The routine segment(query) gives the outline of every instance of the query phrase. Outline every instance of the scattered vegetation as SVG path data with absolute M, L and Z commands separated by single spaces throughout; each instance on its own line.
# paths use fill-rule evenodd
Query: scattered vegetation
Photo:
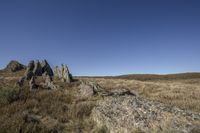
M 89 116 L 91 111 L 95 104 L 95 101 L 91 99 L 80 99 L 77 95 L 77 87 L 80 83 L 78 81 L 74 83 L 67 85 L 58 82 L 62 88 L 59 90 L 40 90 L 30 91 L 27 83 L 22 88 L 15 86 L 14 81 L 16 80 L 11 78 L 6 80 L 1 80 L 0 87 L 0 129 L 0 133 L 45 133 L 52 132 L 50 133 L 65 132 L 87 132 L 91 131 L 95 128 L 94 123 L 90 120 Z
M 185 79 L 167 80 L 161 80 L 143 81 L 133 80 L 121 79 L 113 78 L 115 79 L 101 78 L 83 78 L 86 80 L 91 80 L 98 83 L 100 85 L 104 88 L 109 89 L 107 90 L 114 89 L 129 89 L 127 90 L 133 91 L 139 95 L 149 99 L 152 100 L 157 101 L 171 105 L 176 106 L 183 109 L 190 110 L 197 112 L 200 112 L 200 78 Z
M 27 83 L 22 87 L 15 86 L 15 82 L 24 74 L 24 70 L 13 73 L 6 71 L 0 71 L 0 133 L 43 133 L 49 132 L 54 133 L 61 132 L 74 133 L 85 132 L 104 133 L 108 132 L 106 127 L 96 127 L 94 122 L 90 118 L 90 114 L 95 104 L 98 97 L 82 99 L 77 95 L 78 86 L 80 84 L 78 80 L 71 84 L 67 85 L 60 82 L 55 78 L 55 83 L 59 85 L 61 89 L 57 90 L 42 90 L 30 91 Z M 158 101 L 196 112 L 200 112 L 200 73 L 188 73 L 190 74 L 170 75 L 130 75 L 126 76 L 93 78 L 79 77 L 79 79 L 90 80 L 96 82 L 104 88 L 109 89 L 126 88 L 140 95 L 152 100 Z M 138 130 L 134 130 L 134 132 L 141 132 Z

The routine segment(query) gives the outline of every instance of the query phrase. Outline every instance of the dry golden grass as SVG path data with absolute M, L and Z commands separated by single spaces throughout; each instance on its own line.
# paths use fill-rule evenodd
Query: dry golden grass
M 25 86 L 20 88 L 15 86 L 16 81 L 23 75 L 24 71 L 20 71 L 15 73 L 0 71 L 0 129 L 0 133 L 42 133 L 51 132 L 55 133 L 58 132 L 77 133 L 81 132 L 86 133 L 90 132 L 99 133 L 106 133 L 107 129 L 104 127 L 97 128 L 93 122 L 90 118 L 91 111 L 99 97 L 85 98 L 86 99 L 79 98 L 78 93 L 78 87 L 80 83 L 79 81 L 67 85 L 60 82 L 56 77 L 54 82 L 60 86 L 60 90 L 46 90 L 30 91 L 27 83 L 25 83 Z M 149 78 L 141 77 L 147 81 L 134 80 L 130 78 L 119 79 L 110 77 L 111 78 L 81 78 L 87 80 L 91 80 L 97 83 L 106 89 L 114 89 L 119 88 L 128 89 L 135 92 L 139 95 L 152 100 L 158 101 L 180 107 L 181 108 L 190 110 L 200 112 L 200 78 L 186 78 L 164 79 L 160 80 L 159 78 L 157 79 L 149 80 Z M 137 128 L 134 132 L 141 132 Z M 41 79 L 39 77 L 37 83 L 39 83 Z
M 52 132 L 50 133 L 65 132 L 69 132 L 73 133 L 84 132 L 86 133 L 95 130 L 94 123 L 90 119 L 90 115 L 91 111 L 95 104 L 95 98 L 87 99 L 80 99 L 78 96 L 78 92 L 79 80 L 71 84 L 66 84 L 62 83 L 55 79 L 55 83 L 60 85 L 60 90 L 39 90 L 31 91 L 30 92 L 27 81 L 23 87 L 19 87 L 15 86 L 16 80 L 23 74 L 17 73 L 10 74 L 3 73 L 0 77 L 4 77 L 0 81 L 0 127 L 0 133 L 45 133 Z M 38 83 L 43 79 L 38 78 Z
M 103 87 L 107 89 L 122 88 L 127 89 L 133 91 L 139 95 L 149 99 L 165 103 L 179 107 L 183 109 L 191 110 L 196 112 L 200 112 L 200 78 L 190 79 L 162 80 L 146 81 L 142 81 L 126 79 L 121 79 L 113 78 L 115 79 L 107 78 L 83 78 L 86 80 L 91 80 L 97 83 Z

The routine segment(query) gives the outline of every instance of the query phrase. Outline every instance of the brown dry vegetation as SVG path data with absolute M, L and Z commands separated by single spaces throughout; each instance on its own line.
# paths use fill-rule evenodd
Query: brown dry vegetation
M 94 124 L 89 117 L 91 111 L 95 104 L 96 98 L 92 98 L 84 99 L 79 98 L 77 94 L 78 90 L 79 81 L 67 85 L 62 83 L 55 79 L 56 84 L 59 84 L 60 88 L 59 90 L 40 90 L 30 91 L 27 82 L 22 88 L 15 86 L 17 79 L 21 76 L 23 72 L 11 73 L 1 72 L 0 81 L 0 128 L 0 133 L 45 133 L 70 132 L 74 133 L 75 132 L 101 132 L 101 129 L 94 128 Z
M 90 114 L 92 109 L 95 105 L 95 102 L 100 98 L 97 96 L 83 99 L 78 97 L 78 87 L 80 83 L 78 80 L 71 84 L 67 85 L 58 81 L 56 78 L 54 82 L 60 86 L 60 90 L 42 90 L 30 91 L 27 82 L 25 86 L 20 88 L 15 86 L 16 81 L 23 75 L 24 71 L 21 71 L 13 73 L 4 71 L 0 71 L 0 133 L 36 133 L 40 132 L 42 133 L 51 132 L 55 133 L 60 132 L 82 133 L 95 132 L 103 133 L 107 130 L 105 127 L 99 128 L 95 127 L 95 123 L 90 119 Z M 135 80 L 128 75 L 128 78 L 122 77 L 88 78 L 80 78 L 78 79 L 89 80 L 96 82 L 104 88 L 109 89 L 114 89 L 118 88 L 131 90 L 140 95 L 152 100 L 158 101 L 180 107 L 181 108 L 198 112 L 200 113 L 200 77 L 189 74 L 188 77 L 185 74 L 183 77 L 177 76 L 179 78 L 172 78 L 170 77 L 166 78 L 152 77 L 145 77 L 143 74 L 143 77 L 139 79 L 144 81 Z M 135 133 L 138 130 L 134 130 Z
M 126 89 L 133 91 L 139 95 L 149 99 L 157 101 L 175 106 L 179 107 L 183 109 L 191 110 L 200 113 L 200 78 L 184 79 L 186 78 L 180 79 L 181 78 L 173 79 L 170 78 L 166 80 L 161 79 L 146 81 L 140 81 L 128 78 L 129 79 L 105 78 L 83 78 L 86 80 L 91 80 L 97 83 L 101 86 L 107 89 L 121 88 Z

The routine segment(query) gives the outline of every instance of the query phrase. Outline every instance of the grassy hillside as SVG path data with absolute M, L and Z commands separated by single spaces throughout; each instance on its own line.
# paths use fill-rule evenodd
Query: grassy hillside
M 126 75 L 112 76 L 97 76 L 99 77 L 93 76 L 95 77 L 86 76 L 78 77 L 81 78 L 100 78 L 115 79 L 128 79 L 132 80 L 131 79 L 143 81 L 148 81 L 163 80 L 176 80 L 187 79 L 191 79 L 200 78 L 200 73 L 181 73 L 179 74 L 168 74 L 164 75 L 150 74 L 130 74 Z

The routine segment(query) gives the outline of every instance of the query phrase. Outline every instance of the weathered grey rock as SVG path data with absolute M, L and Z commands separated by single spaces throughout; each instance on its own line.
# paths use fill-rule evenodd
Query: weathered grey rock
M 27 71 L 25 74 L 26 80 L 30 80 L 34 75 L 35 74 L 31 71 Z
M 136 96 L 136 94 L 126 89 L 121 89 L 109 90 L 109 91 L 104 89 L 96 83 L 92 82 L 88 81 L 90 82 L 85 81 L 81 81 L 80 87 L 79 85 L 80 90 L 79 90 L 82 97 L 89 97 L 94 95 L 107 96 L 123 96 L 127 95 L 127 96 L 129 95 Z
M 97 83 L 92 82 L 88 81 L 90 82 L 85 81 L 81 81 L 81 83 L 79 87 L 80 95 L 83 97 L 89 97 L 95 95 L 99 95 L 104 96 L 111 95 L 109 92 L 100 87 Z
M 96 92 L 93 87 L 94 86 L 89 85 L 91 84 L 87 84 L 83 82 L 82 82 L 80 86 L 78 87 L 80 87 L 80 91 L 81 97 L 88 97 L 92 96 L 96 94 Z
M 46 75 L 45 78 L 45 82 L 42 86 L 44 87 L 42 88 L 49 89 L 57 89 L 57 85 L 56 87 L 53 82 L 51 77 L 48 75 Z M 43 74 L 43 76 L 44 76 L 44 75 Z
M 29 84 L 30 90 L 35 89 L 37 89 L 37 86 L 35 82 L 35 77 L 33 75 L 31 79 L 29 82 Z
M 41 76 L 42 76 L 42 68 L 40 63 L 39 60 L 35 60 L 37 61 L 34 61 L 34 67 L 33 71 L 34 75 Z
M 19 63 L 18 61 L 12 60 L 12 62 L 11 60 L 7 66 L 6 66 L 5 70 L 13 72 L 21 71 L 19 70 L 25 69 L 25 66 Z
M 69 83 L 71 82 L 71 79 L 70 74 L 68 68 L 66 64 L 62 65 L 62 73 L 63 81 Z
M 54 69 L 54 72 L 55 76 L 59 77 L 63 83 L 64 82 L 68 83 L 72 82 L 73 79 L 71 73 L 70 73 L 68 68 L 67 65 L 63 64 L 62 64 L 60 69 L 57 65 Z
M 28 65 L 25 73 L 26 80 L 30 80 L 34 74 L 33 72 L 34 66 L 34 62 L 35 61 L 31 60 Z
M 41 62 L 42 72 L 42 73 L 47 72 L 47 73 L 49 76 L 53 76 L 53 74 L 54 76 L 53 71 L 50 66 L 46 60 L 44 60 Z
M 59 66 L 56 66 L 54 69 L 54 75 L 58 77 L 58 78 L 62 78 L 61 68 L 60 70 Z
M 30 80 L 33 76 L 42 76 L 45 72 L 45 75 L 53 76 L 53 72 L 50 66 L 46 60 L 42 61 L 42 63 L 38 62 L 40 61 L 38 60 L 35 61 L 31 60 L 28 65 L 25 73 L 24 76 L 26 80 Z
M 34 61 L 32 60 L 31 60 L 28 65 L 25 73 L 23 77 L 21 77 L 17 83 L 19 86 L 23 86 L 23 84 L 25 80 L 25 79 L 29 81 L 29 85 L 31 90 L 33 89 L 37 89 L 38 87 L 38 86 L 35 82 L 35 78 L 38 76 L 42 76 L 43 78 L 44 80 L 45 78 L 45 83 L 43 83 L 43 87 L 49 89 L 55 89 L 57 88 L 54 84 L 52 80 L 53 72 L 50 66 L 46 60 L 45 60 L 40 63 L 39 60 Z
M 124 95 L 116 95 L 106 97 L 98 102 L 96 107 L 92 111 L 91 117 L 96 123 L 98 127 L 106 126 L 110 133 L 128 133 L 133 131 L 136 129 L 143 132 L 147 133 L 156 132 L 169 132 L 184 133 L 188 133 L 200 126 L 200 114 L 195 113 L 182 110 L 171 106 L 165 105 L 161 103 L 148 100 L 144 99 L 144 98 L 133 95 L 126 94 Z

